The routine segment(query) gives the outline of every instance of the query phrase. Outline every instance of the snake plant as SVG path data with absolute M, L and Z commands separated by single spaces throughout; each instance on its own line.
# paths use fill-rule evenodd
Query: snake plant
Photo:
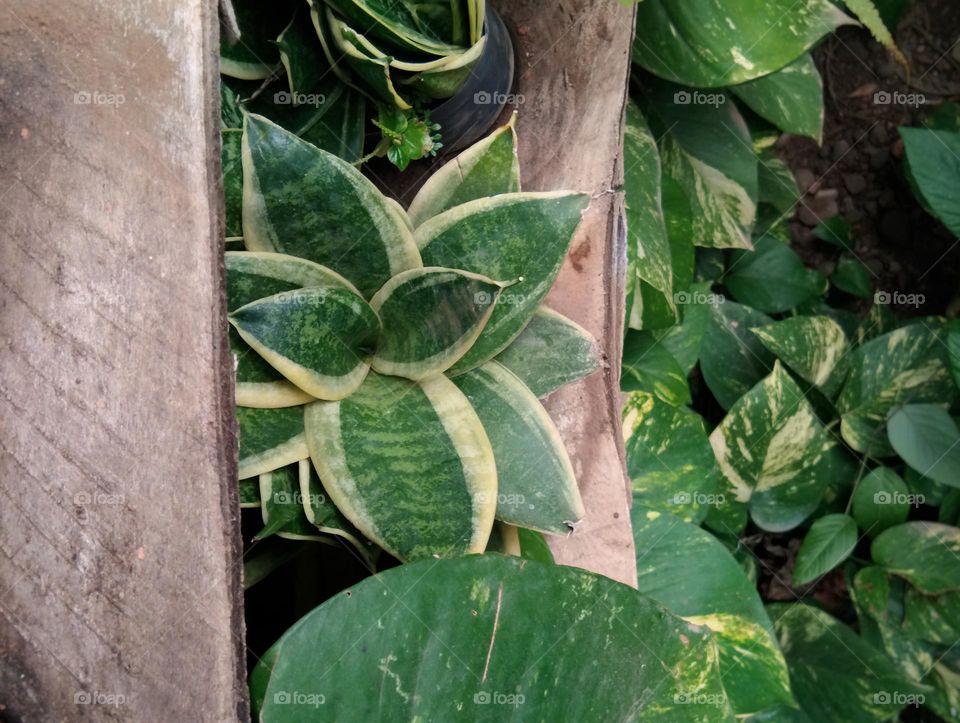
M 485 0 L 424 0 L 387 3 L 377 0 L 308 0 L 307 4 L 287 2 L 265 4 L 256 0 L 232 0 L 227 26 L 221 42 L 221 72 L 230 79 L 264 81 L 264 86 L 249 93 L 253 101 L 269 86 L 275 101 L 271 106 L 268 92 L 257 110 L 299 135 L 315 135 L 317 126 L 335 126 L 342 121 L 353 137 L 356 133 L 352 118 L 365 113 L 363 97 L 377 108 L 371 120 L 381 133 L 381 139 L 373 151 L 362 159 L 384 155 L 402 171 L 412 160 L 435 154 L 441 147 L 439 126 L 429 120 L 429 107 L 456 94 L 472 71 L 485 48 Z M 330 139 L 352 155 L 357 144 L 340 142 L 340 136 Z M 270 84 L 285 75 L 286 84 Z
M 228 312 L 236 368 L 242 505 L 261 508 L 265 525 L 259 537 L 274 535 L 297 539 L 345 538 L 367 557 L 379 546 L 402 561 L 485 551 L 495 521 L 544 533 L 567 534 L 584 513 L 573 470 L 558 431 L 537 398 L 596 369 L 593 340 L 585 330 L 541 304 L 560 268 L 589 197 L 571 192 L 521 193 L 513 121 L 445 165 L 424 185 L 408 211 L 384 195 L 349 163 L 302 140 L 264 117 L 246 114 L 240 132 L 243 250 L 226 251 Z

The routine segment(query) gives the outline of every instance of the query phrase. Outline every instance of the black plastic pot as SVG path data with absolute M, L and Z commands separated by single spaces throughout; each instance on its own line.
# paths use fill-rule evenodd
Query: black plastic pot
M 507 102 L 513 85 L 515 64 L 514 49 L 508 30 L 499 15 L 488 4 L 485 19 L 486 44 L 483 52 L 468 79 L 456 94 L 432 110 L 430 119 L 440 125 L 444 154 L 459 151 L 481 139 L 494 124 Z

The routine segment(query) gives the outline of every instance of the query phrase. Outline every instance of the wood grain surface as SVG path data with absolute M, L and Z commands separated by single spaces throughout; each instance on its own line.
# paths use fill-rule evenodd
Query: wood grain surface
M 215 3 L 202 0 L 82 0 L 66 3 L 0 1 L 0 465 L 0 718 L 16 720 L 228 721 L 246 717 L 231 366 L 226 341 L 223 290 L 217 77 L 218 31 Z
M 636 586 L 636 566 L 629 512 L 630 488 L 625 469 L 620 420 L 619 383 L 623 320 L 623 288 L 626 259 L 622 185 L 622 140 L 634 10 L 611 0 L 573 0 L 546 4 L 532 0 L 507 0 L 496 5 L 516 29 L 517 75 L 515 106 L 519 112 L 520 158 L 524 190 L 572 189 L 589 191 L 594 196 L 559 277 L 545 303 L 578 322 L 598 338 L 604 368 L 581 382 L 558 390 L 545 403 L 558 426 L 570 454 L 588 513 L 581 526 L 566 539 L 549 538 L 558 562 L 592 570 Z

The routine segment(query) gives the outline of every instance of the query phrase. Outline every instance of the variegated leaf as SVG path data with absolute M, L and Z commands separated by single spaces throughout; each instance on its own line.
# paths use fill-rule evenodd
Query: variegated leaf
M 414 225 L 418 226 L 427 220 L 455 206 L 474 200 L 504 193 L 520 192 L 520 174 L 515 125 L 517 117 L 514 113 L 510 121 L 445 164 L 432 174 L 414 198 L 409 207 L 409 215 Z
M 908 400 L 912 403 L 950 403 L 958 396 L 947 365 L 947 351 L 940 339 L 941 329 L 920 321 L 870 340 L 858 348 L 852 355 L 850 372 L 837 400 L 837 408 L 841 415 L 841 432 L 846 443 L 859 452 L 869 452 L 874 456 L 887 456 L 894 453 L 888 442 L 885 427 L 886 418 L 893 408 Z
M 243 224 L 246 247 L 253 251 L 275 251 L 302 257 L 328 266 L 353 282 L 367 298 L 398 272 L 422 266 L 411 232 L 378 189 L 350 164 L 300 139 L 263 117 L 248 113 L 244 122 L 243 162 L 244 178 Z
M 241 159 L 242 137 L 242 129 L 223 129 L 221 133 L 221 167 L 223 179 L 225 207 L 225 234 L 227 238 L 234 238 L 243 236 L 242 227 L 243 173 Z
M 496 511 L 497 485 L 496 463 L 486 431 L 469 402 L 450 380 L 441 375 L 419 383 L 371 373 L 355 393 L 340 402 L 314 402 L 306 407 L 305 418 L 311 458 L 334 504 L 364 535 L 403 561 L 484 551 Z
M 239 436 L 239 479 L 242 480 L 272 471 L 306 458 L 309 454 L 304 433 L 304 410 L 300 407 L 291 407 L 279 409 L 259 409 L 239 407 L 236 411 Z
M 437 56 L 444 56 L 462 51 L 465 47 L 446 42 L 431 33 L 425 33 L 421 22 L 410 5 L 405 3 L 387 3 L 376 0 L 326 0 L 326 4 L 332 8 L 350 23 L 359 28 L 369 29 L 370 33 L 407 52 L 416 55 L 424 53 Z
M 336 287 L 346 289 L 359 295 L 359 291 L 348 281 L 333 270 L 305 259 L 284 254 L 265 252 L 226 252 L 224 258 L 227 274 L 227 312 L 232 312 L 249 303 L 286 291 L 308 287 Z
M 234 358 L 236 381 L 235 398 L 237 406 L 269 409 L 301 405 L 313 400 L 311 396 L 287 380 L 243 340 L 237 330 L 231 326 L 228 331 L 228 336 L 231 352 Z
M 652 393 L 675 407 L 690 403 L 691 396 L 686 375 L 675 358 L 670 353 L 665 346 L 648 331 L 629 330 L 624 338 L 620 387 L 622 391 L 643 391 Z
M 517 281 L 500 298 L 487 325 L 470 351 L 451 368 L 451 374 L 461 373 L 480 365 L 497 355 L 515 339 L 533 316 L 555 279 L 589 200 L 588 195 L 565 192 L 504 194 L 463 204 L 434 217 L 418 227 L 415 235 L 426 265 L 463 269 L 504 281 Z
M 798 316 L 764 326 L 751 329 L 752 333 L 774 354 L 801 377 L 817 387 L 831 398 L 839 391 L 849 367 L 850 345 L 842 328 L 836 321 L 825 316 Z
M 352 28 L 338 21 L 333 13 L 327 10 L 327 23 L 336 48 L 334 54 L 337 65 L 345 65 L 353 75 L 361 81 L 362 86 L 376 101 L 407 111 L 413 107 L 410 101 L 398 91 L 391 73 L 391 56 L 374 57 L 364 46 L 367 42 L 365 38 Z
M 627 308 L 629 327 L 636 329 L 643 329 L 642 292 L 638 279 L 644 281 L 663 296 L 669 309 L 676 315 L 673 296 L 673 276 L 670 247 L 661 201 L 661 177 L 660 158 L 656 142 L 639 108 L 632 102 L 627 106 L 624 142 L 624 194 L 626 209 L 628 239 L 627 244 L 628 271 L 626 280 L 628 297 Z M 639 314 L 630 312 L 639 309 Z
M 517 375 L 538 398 L 543 398 L 559 388 L 587 376 L 600 367 L 597 355 L 597 342 L 590 333 L 568 318 L 542 305 L 521 333 L 495 360 Z
M 701 416 L 687 410 L 675 407 L 646 392 L 633 392 L 624 406 L 623 432 L 627 470 L 632 483 L 634 503 L 654 510 L 670 512 L 687 522 L 698 524 L 706 517 L 708 507 L 717 501 L 718 470 Z
M 748 307 L 721 299 L 721 303 L 709 304 L 710 320 L 701 346 L 700 365 L 704 380 L 718 402 L 725 409 L 729 409 L 758 382 L 769 374 L 775 359 L 750 329 L 770 324 L 773 320 L 769 317 Z
M 326 71 L 323 55 L 306 4 L 300 4 L 289 24 L 275 40 L 286 75 L 292 103 L 296 104 L 300 95 L 309 93 L 321 80 Z
M 370 305 L 380 318 L 383 328 L 371 365 L 377 372 L 417 380 L 441 373 L 458 361 L 476 341 L 490 318 L 504 285 L 482 275 L 437 266 L 403 272 L 392 278 L 371 300 Z
M 914 589 L 909 589 L 905 596 L 903 627 L 905 633 L 913 638 L 949 647 L 955 644 L 960 637 L 960 591 L 954 591 L 935 596 L 926 595 Z
M 824 115 L 822 79 L 811 55 L 804 53 L 788 65 L 775 72 L 742 84 L 731 87 L 730 91 L 754 111 L 784 132 L 808 136 L 821 143 Z
M 719 541 L 707 532 L 667 514 L 636 505 L 631 510 L 637 560 L 638 590 L 694 624 L 709 627 L 716 637 L 719 650 L 719 662 L 725 690 L 734 712 L 739 716 L 755 713 L 777 705 L 792 705 L 787 668 L 773 633 L 773 628 L 755 588 L 735 559 Z
M 787 662 L 793 694 L 800 706 L 800 711 L 776 711 L 769 720 L 794 722 L 841 720 L 847 723 L 872 723 L 893 718 L 903 706 L 902 699 L 921 691 L 896 668 L 896 662 L 866 641 L 848 626 L 825 612 L 809 605 L 780 603 L 767 606 Z
M 294 14 L 295 0 L 285 0 L 267 5 L 256 0 L 233 0 L 231 4 L 233 11 L 231 20 L 235 23 L 235 29 L 239 31 L 239 38 L 233 38 L 230 33 L 222 32 L 220 38 L 220 73 L 240 80 L 255 80 L 266 78 L 279 63 L 279 54 L 274 41 Z
M 254 539 L 263 540 L 275 534 L 286 539 L 318 541 L 322 538 L 317 529 L 307 518 L 300 498 L 298 472 L 298 465 L 293 464 L 260 475 L 259 479 L 262 515 L 264 526 Z
M 242 509 L 261 508 L 261 501 L 258 477 L 252 477 L 239 481 L 239 492 L 240 506 Z
M 836 480 L 835 457 L 831 454 L 836 442 L 822 425 L 800 389 L 778 361 L 772 373 L 741 398 L 711 435 L 710 439 L 722 476 L 720 491 L 726 498 L 709 512 L 707 524 L 722 531 L 738 532 L 742 529 L 747 508 L 758 526 L 774 533 L 795 528 L 817 508 L 829 483 Z
M 667 723 L 727 723 L 735 720 L 724 695 L 713 637 L 703 628 L 683 621 L 629 587 L 583 570 L 499 555 L 484 555 L 403 565 L 366 580 L 331 599 L 305 616 L 281 638 L 254 673 L 252 699 L 262 704 L 258 720 L 276 723 L 302 723 L 311 719 L 344 723 L 369 723 L 373 721 L 436 721 L 440 723 L 511 721 L 663 721 Z M 290 691 L 323 693 L 323 704 L 315 708 L 289 703 Z
M 350 543 L 363 558 L 368 569 L 374 569 L 376 550 L 347 519 L 343 516 L 330 499 L 310 460 L 306 459 L 298 463 L 299 500 L 302 505 L 307 520 L 320 532 L 342 538 Z
M 553 534 L 568 534 L 585 514 L 576 479 L 562 439 L 553 422 L 534 394 L 510 371 L 496 362 L 490 362 L 457 377 L 453 381 L 470 402 L 486 431 L 494 450 L 498 480 L 497 499 L 497 519 L 515 525 Z
M 679 3 L 668 0 L 644 0 L 637 4 L 636 34 L 633 47 L 633 60 L 651 72 L 672 81 L 695 87 L 717 87 L 733 85 L 766 75 L 786 66 L 836 28 L 855 22 L 827 0 L 804 0 L 798 4 L 790 0 L 771 0 L 761 3 L 744 0 L 720 3 L 715 0 L 695 0 Z
M 722 91 L 709 94 L 710 103 L 693 102 L 692 91 L 658 81 L 646 98 L 645 115 L 658 139 L 663 176 L 677 186 L 670 193 L 682 193 L 690 207 L 690 229 L 694 246 L 752 249 L 750 237 L 756 217 L 758 193 L 758 162 L 746 124 L 736 107 Z M 672 205 L 665 187 L 663 206 L 669 220 Z
M 375 312 L 359 295 L 342 287 L 328 286 L 308 288 L 284 292 L 246 304 L 232 313 L 229 319 L 245 342 L 288 380 L 305 392 L 318 399 L 341 399 L 351 393 L 361 384 L 369 369 L 369 354 L 380 333 L 380 322 Z
M 874 539 L 870 552 L 875 563 L 882 566 L 889 572 L 905 579 L 922 592 L 933 595 L 960 589 L 960 529 L 953 526 L 927 521 L 912 521 L 889 528 Z

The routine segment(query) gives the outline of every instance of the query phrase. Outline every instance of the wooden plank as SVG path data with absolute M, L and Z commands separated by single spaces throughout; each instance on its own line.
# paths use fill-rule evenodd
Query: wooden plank
M 232 369 L 225 338 L 216 74 L 218 31 L 215 3 L 206 0 L 80 0 L 68 3 L 0 3 L 0 318 L 0 692 L 1 717 L 17 720 L 230 720 L 246 717 L 238 512 L 233 427 Z
M 636 586 L 636 563 L 629 515 L 630 487 L 625 468 L 620 419 L 619 383 L 623 320 L 624 275 L 626 262 L 624 212 L 622 187 L 622 142 L 634 10 L 611 0 L 574 0 L 545 4 L 536 0 L 506 0 L 496 6 L 516 30 L 517 80 L 515 88 L 521 165 L 524 190 L 574 189 L 591 191 L 593 199 L 559 277 L 545 303 L 577 321 L 598 338 L 605 368 L 582 382 L 560 389 L 545 402 L 570 452 L 588 513 L 582 525 L 567 539 L 550 538 L 557 562 L 589 569 Z

